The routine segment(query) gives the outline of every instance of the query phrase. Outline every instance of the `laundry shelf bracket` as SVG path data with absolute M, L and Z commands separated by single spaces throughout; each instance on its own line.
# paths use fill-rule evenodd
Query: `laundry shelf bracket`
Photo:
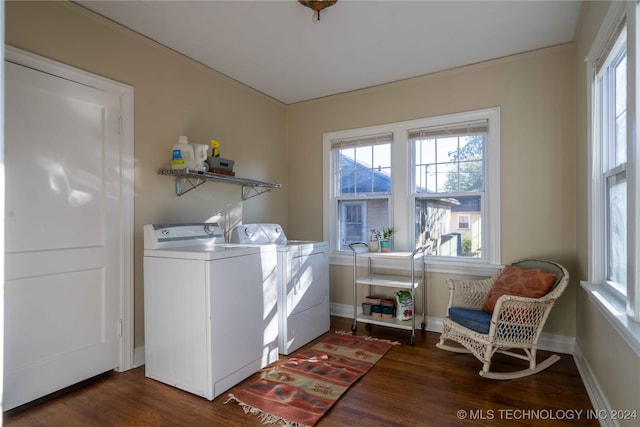
M 276 184 L 267 182 L 208 172 L 196 172 L 186 169 L 180 170 L 164 169 L 162 168 L 157 172 L 161 175 L 169 175 L 175 177 L 175 190 L 177 195 L 180 196 L 198 187 L 206 182 L 217 182 L 233 184 L 242 186 L 242 190 L 241 195 L 243 201 L 270 191 L 275 188 L 278 189 L 282 188 L 282 184 Z

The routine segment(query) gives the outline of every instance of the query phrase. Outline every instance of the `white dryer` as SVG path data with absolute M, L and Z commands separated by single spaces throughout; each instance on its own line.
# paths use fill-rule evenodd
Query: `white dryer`
M 286 355 L 328 331 L 330 326 L 329 274 L 328 257 L 328 242 L 288 240 L 281 226 L 277 224 L 243 224 L 233 229 L 230 238 L 231 243 L 250 245 L 276 245 L 277 253 L 279 349 L 280 353 Z
M 217 224 L 178 224 L 174 225 L 144 225 L 144 280 L 145 354 L 145 372 L 146 376 L 211 400 L 265 366 L 278 359 L 278 338 L 276 252 L 267 247 L 225 245 L 222 231 Z

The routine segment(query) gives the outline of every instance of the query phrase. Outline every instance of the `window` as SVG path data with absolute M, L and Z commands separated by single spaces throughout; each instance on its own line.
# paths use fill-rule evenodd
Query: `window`
M 394 227 L 393 244 L 394 250 L 409 251 L 424 243 L 430 244 L 428 263 L 442 267 L 439 271 L 485 275 L 494 273 L 495 265 L 500 264 L 499 187 L 500 183 L 499 148 L 500 112 L 499 107 L 468 112 L 328 133 L 324 134 L 324 219 L 325 239 L 330 242 L 332 263 L 351 263 L 349 243 L 357 241 L 368 241 L 372 230 L 381 230 L 386 227 Z
M 389 225 L 389 200 L 391 192 L 391 148 L 392 134 L 360 137 L 353 139 L 341 139 L 332 141 L 332 161 L 334 165 L 335 175 L 333 180 L 339 218 L 338 222 L 339 232 L 338 236 L 339 250 L 349 250 L 349 244 L 368 240 L 368 234 L 371 229 L 381 230 Z
M 627 91 L 626 78 L 627 67 L 626 54 L 626 28 L 623 27 L 614 45 L 596 77 L 600 103 L 599 108 L 600 133 L 599 137 L 602 148 L 602 180 L 604 184 L 605 228 L 605 276 L 608 284 L 626 296 L 627 272 L 627 253 L 626 158 L 627 135 L 626 131 Z
M 470 220 L 470 216 L 468 215 L 458 215 L 458 229 L 461 229 L 466 230 L 470 229 L 470 223 L 469 225 Z
M 342 201 L 339 205 L 340 213 L 341 233 L 343 244 L 364 241 L 366 237 L 366 202 L 360 202 Z
M 482 206 L 485 195 L 484 163 L 486 140 L 488 132 L 488 119 L 476 121 L 439 125 L 410 131 L 409 136 L 414 152 L 414 178 L 416 246 L 423 244 L 430 245 L 427 253 L 433 256 L 451 257 L 468 256 L 482 258 Z M 469 225 L 471 215 L 475 215 L 476 219 L 473 230 Z M 452 223 L 457 219 L 458 223 Z
M 630 38 L 637 32 L 636 23 L 639 9 L 636 2 L 613 2 L 587 59 L 587 75 L 590 83 L 588 97 L 590 108 L 589 221 L 589 283 L 584 285 L 587 290 L 595 291 L 591 286 L 598 285 L 600 298 L 605 298 L 610 307 L 618 307 L 618 301 L 632 320 L 640 321 L 640 283 L 637 275 L 640 240 L 638 217 L 638 191 L 640 180 L 637 173 L 638 155 L 635 149 L 636 141 L 631 124 L 638 113 L 638 95 L 633 89 L 637 87 L 636 74 L 638 52 L 627 51 L 637 44 L 627 44 L 627 31 Z M 633 19 L 627 20 L 628 15 L 633 13 Z

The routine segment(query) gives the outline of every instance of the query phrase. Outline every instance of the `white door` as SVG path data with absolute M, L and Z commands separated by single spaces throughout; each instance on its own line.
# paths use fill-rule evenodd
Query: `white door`
M 120 98 L 113 94 L 6 61 L 5 110 L 5 165 L 6 169 L 5 238 L 5 352 L 3 409 L 7 410 L 118 366 L 120 343 L 120 290 L 121 270 L 120 251 L 123 246 L 121 213 L 119 136 Z

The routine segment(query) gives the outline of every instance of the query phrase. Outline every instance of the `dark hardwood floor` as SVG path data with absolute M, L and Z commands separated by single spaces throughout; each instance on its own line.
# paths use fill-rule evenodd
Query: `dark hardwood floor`
M 416 331 L 416 346 L 410 346 L 410 332 L 375 326 L 368 328 L 361 324 L 358 328 L 357 335 L 368 335 L 400 341 L 403 345 L 395 346 L 368 373 L 349 389 L 334 406 L 316 425 L 320 427 L 367 426 L 484 426 L 489 425 L 522 426 L 600 425 L 592 414 L 593 409 L 572 357 L 563 354 L 560 361 L 540 374 L 510 381 L 487 380 L 477 375 L 482 365 L 473 356 L 449 353 L 434 347 L 440 334 Z M 143 366 L 123 373 L 107 374 L 61 393 L 4 413 L 2 422 L 6 426 L 225 426 L 262 426 L 260 419 L 245 412 L 234 402 L 225 403 L 228 394 L 242 386 L 244 382 L 231 389 L 211 402 L 145 377 Z M 525 368 L 524 362 L 514 361 L 504 356 L 497 356 L 493 365 L 496 370 L 515 370 Z M 331 330 L 350 330 L 352 320 L 333 316 Z M 538 360 L 542 360 L 550 353 L 539 351 Z

